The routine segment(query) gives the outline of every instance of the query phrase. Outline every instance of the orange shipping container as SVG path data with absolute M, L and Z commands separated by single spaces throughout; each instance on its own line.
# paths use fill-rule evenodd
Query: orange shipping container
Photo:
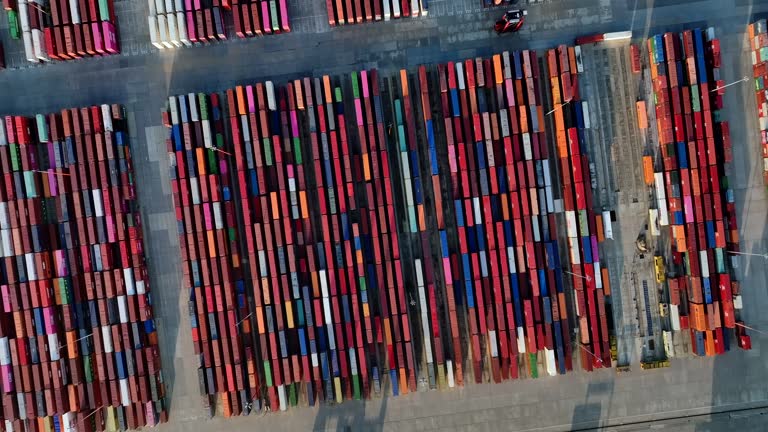
M 598 242 L 602 242 L 605 240 L 604 233 L 602 216 L 601 214 L 597 214 L 596 216 L 595 214 L 595 223 L 597 232 Z
M 610 296 L 611 294 L 610 280 L 610 276 L 607 268 L 603 268 L 601 269 L 602 277 L 603 289 L 604 293 L 606 296 Z
M 652 156 L 647 155 L 643 157 L 643 168 L 644 180 L 646 184 L 650 186 L 654 184 L 654 173 L 653 160 Z
M 647 129 L 648 125 L 645 101 L 637 101 L 636 106 L 638 121 L 638 127 L 642 130 Z

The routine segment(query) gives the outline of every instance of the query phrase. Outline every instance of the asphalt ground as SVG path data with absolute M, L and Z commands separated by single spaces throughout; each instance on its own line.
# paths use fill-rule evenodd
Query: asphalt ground
M 19 68 L 0 72 L 0 114 L 30 114 L 104 102 L 124 104 L 128 110 L 139 196 L 145 223 L 146 245 L 162 347 L 163 367 L 168 385 L 171 421 L 157 430 L 243 430 L 259 427 L 277 430 L 567 430 L 634 423 L 640 429 L 667 427 L 671 430 L 723 430 L 723 424 L 743 430 L 762 430 L 761 411 L 709 416 L 712 412 L 768 406 L 768 378 L 761 353 L 763 336 L 753 333 L 753 350 L 712 358 L 674 361 L 669 369 L 618 374 L 610 370 L 492 385 L 471 385 L 451 391 L 426 391 L 402 397 L 293 410 L 256 419 L 247 418 L 206 420 L 198 394 L 185 300 L 181 295 L 178 244 L 167 172 L 168 164 L 159 112 L 168 94 L 221 90 L 240 84 L 272 79 L 279 82 L 308 75 L 337 74 L 374 67 L 386 74 L 421 64 L 485 56 L 505 50 L 548 48 L 571 42 L 578 35 L 631 29 L 638 40 L 656 32 L 711 25 L 717 28 L 723 56 L 722 77 L 730 83 L 750 72 L 745 25 L 768 10 L 768 3 L 748 0 L 550 0 L 530 3 L 528 21 L 520 34 L 499 38 L 489 30 L 501 10 L 483 10 L 477 1 L 431 1 L 429 17 L 328 29 L 324 9 L 313 0 L 289 1 L 294 33 L 158 53 L 146 38 L 146 6 L 143 1 L 117 0 L 116 5 L 125 55 L 41 66 L 27 65 L 8 42 L 5 18 L 0 18 L 0 30 L 10 66 Z M 765 191 L 759 166 L 756 109 L 751 86 L 732 86 L 726 94 L 724 115 L 731 123 L 733 145 L 732 184 L 735 191 L 743 251 L 758 253 L 768 250 Z M 765 259 L 757 257 L 742 257 L 738 270 L 744 293 L 744 319 L 757 329 L 768 329 Z M 603 153 L 604 160 L 598 173 L 598 184 L 615 185 L 626 171 L 612 167 L 616 161 Z M 613 282 L 618 300 L 632 297 L 631 287 Z M 599 194 L 601 202 L 621 206 L 623 197 Z M 637 233 L 624 231 L 624 219 L 619 211 L 623 245 Z M 603 88 L 594 97 L 611 98 Z M 627 356 L 629 364 L 637 364 L 639 357 Z M 627 260 L 618 251 L 613 261 Z

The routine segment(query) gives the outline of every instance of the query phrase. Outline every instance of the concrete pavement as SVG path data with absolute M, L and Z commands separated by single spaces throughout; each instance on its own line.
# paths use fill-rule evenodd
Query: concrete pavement
M 430 3 L 430 17 L 328 29 L 323 4 L 317 0 L 289 0 L 295 33 L 158 53 L 148 42 L 144 0 L 116 0 L 125 55 L 32 67 L 15 57 L 8 63 L 25 68 L 0 72 L 0 114 L 29 114 L 97 103 L 120 103 L 126 106 L 130 121 L 138 191 L 145 223 L 146 245 L 171 410 L 171 423 L 157 430 L 243 430 L 257 426 L 278 430 L 426 430 L 565 430 L 706 413 L 740 406 L 768 404 L 768 384 L 759 335 L 755 335 L 753 352 L 734 352 L 718 358 L 675 361 L 670 369 L 615 376 L 612 370 L 491 385 L 474 385 L 452 391 L 419 393 L 408 396 L 272 414 L 259 419 L 204 420 L 195 377 L 185 298 L 181 298 L 178 245 L 167 173 L 168 165 L 159 113 L 168 94 L 221 90 L 235 85 L 269 79 L 280 81 L 307 75 L 334 74 L 375 67 L 388 74 L 396 69 L 517 49 L 542 49 L 573 41 L 575 35 L 632 29 L 636 39 L 663 30 L 676 30 L 697 25 L 715 25 L 722 39 L 723 77 L 727 82 L 740 78 L 750 69 L 744 28 L 755 14 L 768 12 L 768 3 L 744 0 L 689 1 L 685 0 L 549 0 L 528 5 L 529 19 L 521 34 L 498 38 L 489 29 L 502 10 L 484 11 L 477 0 L 438 0 Z M 744 251 L 768 251 L 765 192 L 757 159 L 756 118 L 750 86 L 730 88 L 725 101 L 734 147 L 733 175 Z M 768 328 L 766 284 L 766 262 L 761 258 L 739 260 L 744 284 L 745 320 L 757 328 Z M 10 57 L 19 54 L 6 42 L 5 18 L 0 18 L 3 42 Z

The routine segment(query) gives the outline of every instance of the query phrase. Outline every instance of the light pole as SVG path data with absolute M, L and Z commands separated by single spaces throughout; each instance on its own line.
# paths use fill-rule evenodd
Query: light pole
M 731 83 L 721 86 L 715 88 L 710 91 L 710 92 L 714 92 L 742 82 L 745 82 L 750 79 L 746 76 L 741 79 Z
M 744 252 L 732 251 L 727 251 L 727 253 L 736 255 L 755 256 L 761 257 L 767 259 L 768 259 L 768 253 L 759 254 L 755 253 Z
M 72 343 L 76 343 L 84 339 L 91 337 L 94 334 L 92 333 L 77 339 L 72 342 Z M 69 345 L 70 344 L 63 344 L 65 345 L 61 345 L 58 347 L 59 351 L 63 348 Z
M 562 270 L 562 272 L 570 275 L 584 279 L 588 281 L 588 282 L 592 280 L 592 278 L 588 276 L 579 275 L 566 270 Z
M 601 358 L 599 357 L 593 352 L 587 348 L 581 343 L 577 341 L 576 344 L 583 350 L 588 353 L 593 357 L 595 358 L 598 363 L 602 364 L 603 362 Z
M 546 113 L 547 116 L 569 104 L 572 100 L 570 100 L 566 102 L 562 104 L 561 104 L 554 108 L 550 111 Z
M 253 315 L 253 311 L 246 316 L 240 320 L 234 325 L 237 326 L 247 319 L 251 316 Z

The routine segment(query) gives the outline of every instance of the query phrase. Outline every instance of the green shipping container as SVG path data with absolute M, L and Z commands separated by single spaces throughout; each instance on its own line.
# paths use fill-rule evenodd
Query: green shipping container
M 16 40 L 20 39 L 21 35 L 18 16 L 17 12 L 14 10 L 7 11 L 7 16 L 9 24 L 9 32 L 12 39 Z
M 36 188 L 35 179 L 35 172 L 31 171 L 25 171 L 24 173 L 25 191 L 26 189 L 27 198 L 35 198 L 38 196 Z
M 361 96 L 359 96 L 358 84 L 357 73 L 353 72 L 351 75 L 353 94 L 354 98 L 357 99 Z
M 266 359 L 263 363 L 264 367 L 266 382 L 267 386 L 271 386 L 273 385 L 270 361 Z
M 265 162 L 267 166 L 271 166 L 273 165 L 271 144 L 269 138 L 264 138 L 263 141 L 263 145 L 265 156 Z
M 87 356 L 83 356 L 83 360 L 85 375 L 86 383 L 90 383 L 93 382 L 93 374 L 91 364 L 91 356 L 89 355 Z
M 692 85 L 691 88 L 691 96 L 692 108 L 693 112 L 700 112 L 701 110 L 699 93 L 699 89 L 698 85 Z
M 40 142 L 48 142 L 48 135 L 47 126 L 45 118 L 42 114 L 36 114 L 36 118 L 38 133 L 39 139 L 40 137 Z
M 12 167 L 12 171 L 19 171 L 20 169 L 19 152 L 19 148 L 18 144 L 10 144 L 11 163 Z
M 110 20 L 109 9 L 107 0 L 100 0 L 98 1 L 99 11 L 99 17 L 101 21 L 108 21 Z
M 301 147 L 301 143 L 300 138 L 294 136 L 293 140 L 295 157 L 295 162 L 298 164 L 302 164 L 303 159 L 302 156 Z
M 291 406 L 297 406 L 298 402 L 296 387 L 298 385 L 295 383 L 293 383 L 288 386 L 289 388 L 289 401 Z
M 209 173 L 214 174 L 218 174 L 218 165 L 217 163 L 215 151 L 211 149 L 207 149 L 208 161 L 208 167 Z
M 726 272 L 725 267 L 725 262 L 723 250 L 722 248 L 716 248 L 715 251 L 715 259 L 716 269 L 717 273 L 721 273 L 721 274 Z
M 270 3 L 270 13 L 271 17 L 272 29 L 275 33 L 276 32 L 280 31 L 280 27 L 278 15 L 277 10 L 277 5 L 275 0 L 271 0 Z
M 334 91 L 335 97 L 335 101 L 338 102 L 342 102 L 342 92 L 340 87 L 336 87 Z
M 759 53 L 761 62 L 763 62 L 768 61 L 768 47 L 764 47 L 760 49 Z
M 588 235 L 589 231 L 588 217 L 587 212 L 586 210 L 579 210 L 578 212 L 579 224 L 579 229 L 582 237 L 583 236 Z
M 355 375 L 351 378 L 353 378 L 353 396 L 355 400 L 359 400 L 361 399 L 361 395 L 359 377 L 358 375 Z
M 208 120 L 208 109 L 207 105 L 206 96 L 204 93 L 198 93 L 198 101 L 200 113 L 200 116 L 201 120 Z
M 536 354 L 530 353 L 529 356 L 531 373 L 531 377 L 534 378 L 538 378 L 538 371 L 537 358 Z
M 764 89 L 764 81 L 762 76 L 760 77 L 755 78 L 755 89 L 756 91 L 760 91 Z
M 686 253 L 683 253 L 684 264 L 686 273 L 687 276 L 691 276 L 690 269 L 689 253 L 685 252 Z

